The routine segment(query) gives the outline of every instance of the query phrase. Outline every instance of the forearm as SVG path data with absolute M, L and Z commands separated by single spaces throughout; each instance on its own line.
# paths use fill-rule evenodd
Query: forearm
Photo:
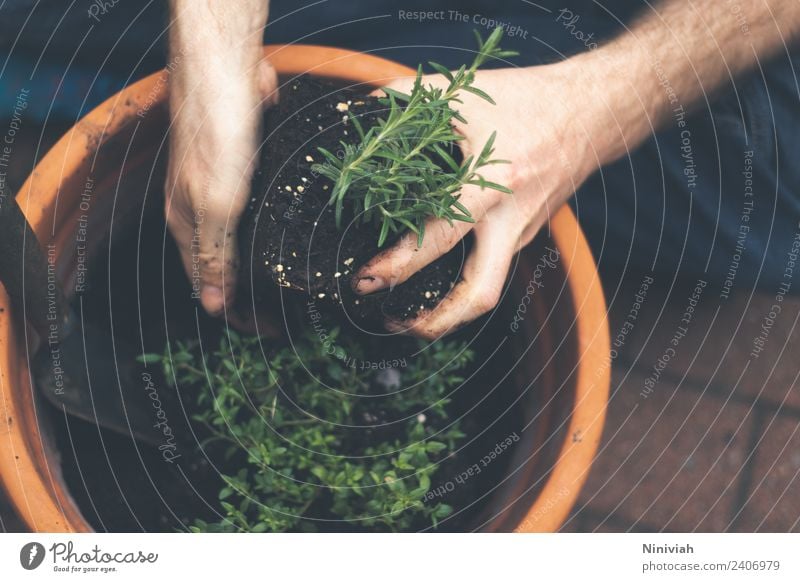
M 229 0 L 225 2 L 212 0 L 170 0 L 172 22 L 169 35 L 170 58 L 174 60 L 179 56 L 181 66 L 176 68 L 172 76 L 173 96 L 180 99 L 198 90 L 209 101 L 223 101 L 241 92 L 242 84 L 251 85 L 254 92 L 257 88 L 257 68 L 262 56 L 262 32 L 268 16 L 268 0 Z
M 596 50 L 571 59 L 573 65 L 591 71 L 596 89 L 593 95 L 611 115 L 606 116 L 608 127 L 598 133 L 597 150 L 601 152 L 601 164 L 613 161 L 638 145 L 656 130 L 695 106 L 706 97 L 711 98 L 723 86 L 784 50 L 800 31 L 800 3 L 796 0 L 667 0 L 650 8 L 621 36 Z

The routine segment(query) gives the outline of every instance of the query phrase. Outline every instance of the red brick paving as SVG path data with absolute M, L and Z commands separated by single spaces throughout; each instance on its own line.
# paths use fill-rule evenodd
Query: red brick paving
M 736 531 L 800 532 L 800 418 L 779 414 L 762 416 L 759 434 L 760 441 L 755 448 L 754 460 L 745 493 L 746 497 L 741 513 L 737 515 L 734 527 Z
M 770 331 L 765 349 L 756 357 L 751 356 L 755 339 L 759 334 L 763 320 L 774 302 L 768 293 L 732 297 L 723 301 L 709 288 L 704 291 L 685 338 L 681 340 L 665 373 L 681 378 L 685 373 L 687 380 L 704 387 L 707 383 L 714 389 L 725 393 L 734 392 L 737 397 L 747 401 L 755 399 L 774 406 L 783 404 L 800 410 L 800 390 L 792 388 L 799 368 L 791 347 L 800 341 L 800 299 L 790 298 L 783 302 L 780 316 Z M 627 337 L 621 358 L 628 365 L 639 369 L 651 367 L 662 354 L 678 328 L 694 281 L 677 282 L 670 291 L 661 287 L 651 288 L 640 317 Z M 620 328 L 638 285 L 629 284 L 619 294 L 611 313 L 618 323 L 611 333 L 615 335 Z M 638 284 L 641 278 L 633 276 L 632 280 Z M 748 370 L 739 382 L 746 365 Z
M 584 531 L 800 531 L 800 401 L 798 385 L 799 362 L 793 348 L 799 338 L 800 298 L 786 298 L 780 316 L 770 330 L 766 349 L 756 357 L 750 355 L 762 321 L 774 301 L 770 293 L 731 297 L 726 303 L 706 289 L 687 331 L 664 366 L 659 364 L 676 333 L 694 281 L 677 282 L 671 291 L 652 286 L 615 362 L 611 400 L 603 445 L 569 526 Z M 643 276 L 630 275 L 616 297 L 610 292 L 612 337 L 622 328 Z M 658 378 L 647 398 L 646 378 Z
M 646 399 L 639 394 L 646 377 L 635 369 L 628 374 L 616 370 L 613 380 L 615 393 L 610 406 L 604 443 L 580 500 L 595 512 L 613 517 L 632 527 L 640 523 L 651 529 L 674 531 L 720 531 L 725 529 L 732 516 L 753 424 L 753 416 L 746 405 L 713 394 L 687 390 L 663 379 Z

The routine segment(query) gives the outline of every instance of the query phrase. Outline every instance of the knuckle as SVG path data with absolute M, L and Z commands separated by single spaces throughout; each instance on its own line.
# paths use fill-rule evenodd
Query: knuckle
M 521 169 L 519 164 L 512 163 L 510 164 L 504 164 L 500 171 L 498 183 L 512 190 L 517 190 L 522 184 L 524 180 L 524 170 Z
M 183 208 L 179 205 L 172 203 L 167 199 L 164 204 L 164 212 L 166 223 L 170 231 L 175 235 L 184 234 L 187 228 L 190 228 L 193 222 L 187 218 L 186 214 Z
M 453 248 L 464 235 L 464 226 L 460 226 L 467 223 L 457 222 L 451 225 L 442 220 L 439 225 L 439 236 L 434 238 L 434 251 L 440 255 L 445 253 Z
M 216 254 L 208 252 L 199 251 L 194 253 L 197 258 L 197 260 L 202 272 L 207 275 L 213 276 L 221 273 L 223 265 L 220 257 Z
M 223 258 L 220 254 L 216 254 L 208 252 L 199 252 L 192 255 L 192 260 L 197 262 L 201 278 L 204 282 L 228 288 L 234 286 L 235 280 L 236 270 L 238 266 L 236 259 L 232 257 L 227 257 Z
M 192 194 L 193 186 L 190 182 L 180 177 L 169 177 L 165 183 L 164 210 L 166 219 L 168 224 L 171 228 L 180 227 L 187 225 L 193 225 L 195 221 L 192 202 L 193 198 Z

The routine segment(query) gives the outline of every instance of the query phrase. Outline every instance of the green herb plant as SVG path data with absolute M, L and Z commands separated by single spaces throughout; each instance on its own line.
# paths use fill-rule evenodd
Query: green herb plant
M 315 531 L 320 523 L 303 515 L 347 522 L 347 529 L 374 531 L 403 531 L 434 524 L 451 513 L 451 507 L 441 502 L 422 502 L 441 461 L 454 451 L 464 436 L 456 422 L 448 421 L 448 393 L 463 381 L 462 371 L 474 355 L 463 344 L 443 341 L 431 344 L 400 370 L 401 386 L 386 386 L 380 370 L 361 370 L 347 363 L 365 357 L 359 346 L 334 330 L 329 334 L 337 352 L 331 356 L 312 331 L 291 346 L 277 347 L 265 361 L 258 338 L 225 335 L 216 350 L 202 354 L 197 344 L 176 342 L 163 354 L 146 355 L 144 361 L 161 363 L 165 377 L 183 393 L 196 393 L 194 420 L 206 426 L 210 434 L 204 445 L 232 469 L 224 477 L 218 500 L 225 518 L 214 524 L 199 520 L 189 525 L 192 531 L 250 532 Z M 364 425 L 373 425 L 371 436 Z M 374 425 L 392 422 L 383 428 Z
M 388 88 L 383 89 L 387 96 L 380 100 L 389 112 L 367 131 L 352 112 L 349 117 L 361 141 L 355 144 L 341 142 L 341 158 L 323 148 L 318 148 L 326 161 L 311 166 L 315 172 L 328 178 L 334 183 L 329 203 L 334 206 L 337 226 L 341 228 L 343 210 L 348 203 L 354 216 L 361 216 L 362 223 L 373 223 L 379 230 L 378 246 L 382 246 L 391 233 L 400 233 L 407 229 L 416 232 L 420 246 L 424 236 L 424 222 L 429 217 L 445 218 L 452 226 L 453 220 L 474 222 L 469 210 L 459 202 L 459 191 L 467 184 L 509 193 L 507 186 L 485 180 L 478 171 L 489 165 L 508 162 L 493 159 L 495 134 L 489 138 L 477 157 L 470 156 L 457 163 L 454 148 L 463 137 L 454 130 L 453 120 L 468 123 L 452 105 L 460 103 L 460 92 L 472 93 L 494 105 L 492 98 L 473 84 L 476 70 L 490 59 L 499 59 L 515 56 L 517 52 L 501 50 L 498 46 L 504 30 L 498 26 L 484 43 L 479 33 L 475 32 L 479 48 L 474 60 L 470 66 L 463 65 L 454 73 L 438 63 L 430 62 L 430 66 L 447 79 L 448 85 L 445 89 L 423 84 L 420 65 L 411 93 L 407 94 Z

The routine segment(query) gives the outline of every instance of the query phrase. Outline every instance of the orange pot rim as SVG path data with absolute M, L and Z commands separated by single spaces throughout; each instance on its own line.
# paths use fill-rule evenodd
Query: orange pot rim
M 571 209 L 565 205 L 551 220 L 551 235 L 559 250 L 574 308 L 579 363 L 575 371 L 575 399 L 566 434 L 555 464 L 540 493 L 514 531 L 520 532 L 557 531 L 568 516 L 587 477 L 601 439 L 610 384 L 610 339 L 603 291 L 590 249 Z M 59 485 L 60 468 L 54 454 L 45 445 L 40 429 L 24 343 L 16 340 L 26 331 L 14 324 L 8 296 L 0 286 L 0 453 L 0 484 L 26 525 L 34 532 L 86 532 L 92 530 L 65 488 Z M 104 138 L 120 130 L 141 108 L 166 99 L 168 72 L 162 70 L 133 83 L 92 110 L 65 134 L 38 163 L 16 197 L 40 240 L 49 240 L 58 222 L 57 203 L 63 178 L 91 164 L 92 154 Z M 358 83 L 382 84 L 398 77 L 413 75 L 414 71 L 406 66 L 372 55 L 330 47 L 307 45 L 267 45 L 264 53 L 282 75 L 296 75 L 306 73 Z

